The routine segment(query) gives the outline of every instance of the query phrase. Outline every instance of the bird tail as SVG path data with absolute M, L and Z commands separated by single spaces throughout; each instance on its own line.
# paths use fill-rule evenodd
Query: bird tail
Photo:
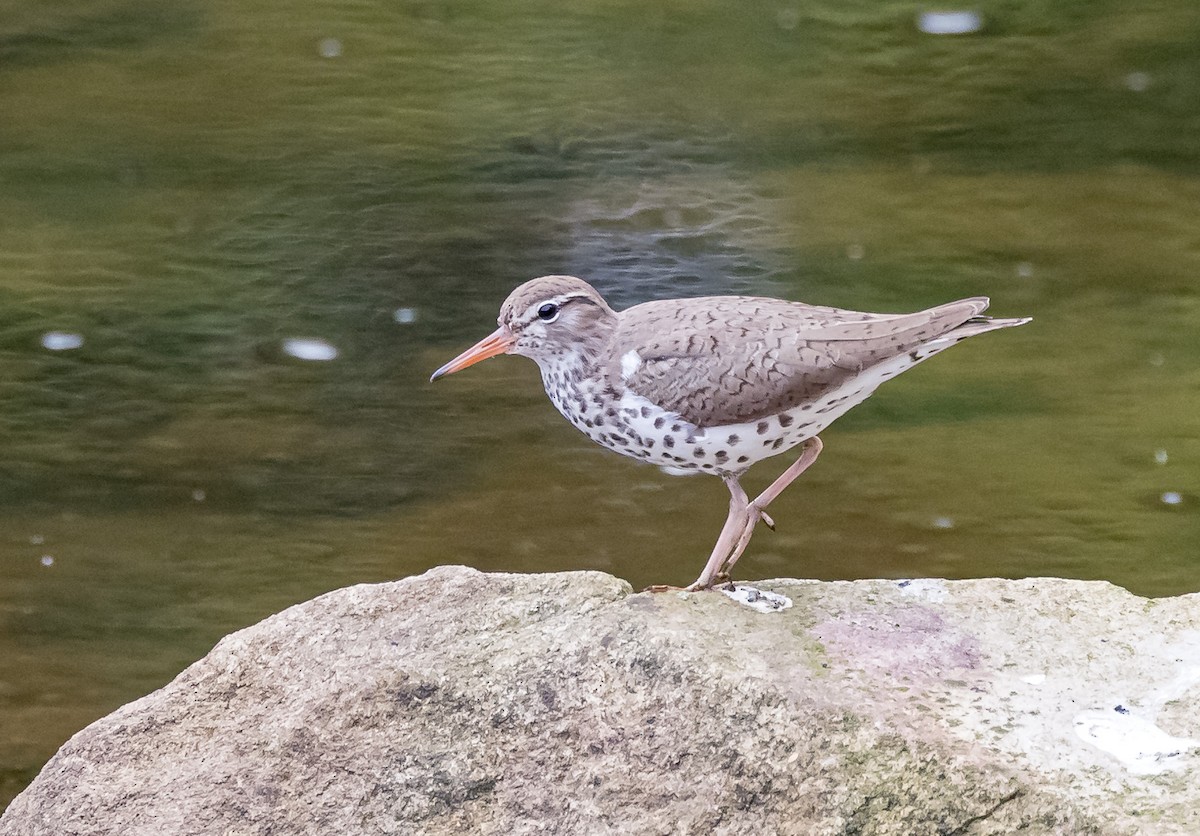
M 1001 318 L 996 318 L 985 316 L 975 316 L 968 319 L 947 334 L 959 339 L 995 330 L 1023 325 L 1031 321 L 1033 317 Z

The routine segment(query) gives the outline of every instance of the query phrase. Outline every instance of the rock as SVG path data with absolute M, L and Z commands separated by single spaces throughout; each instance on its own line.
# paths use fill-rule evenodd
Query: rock
M 1200 815 L 1200 595 L 1148 601 L 1104 583 L 1051 580 L 764 582 L 758 586 L 791 598 L 793 606 L 763 613 L 714 593 L 633 594 L 627 584 L 603 574 L 493 575 L 448 566 L 405 581 L 333 591 L 228 637 L 170 684 L 94 723 L 69 740 L 0 819 L 0 834 L 250 835 L 321 834 L 818 834 L 1199 833 Z

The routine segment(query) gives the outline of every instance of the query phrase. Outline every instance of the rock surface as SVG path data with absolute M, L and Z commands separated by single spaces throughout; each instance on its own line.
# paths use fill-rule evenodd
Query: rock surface
M 793 607 L 763 614 L 717 593 L 633 594 L 625 583 L 603 574 L 487 575 L 455 566 L 397 582 L 338 590 L 229 636 L 169 685 L 101 719 L 69 740 L 0 820 L 0 835 L 319 834 L 801 834 L 1200 833 L 1200 660 L 1200 595 L 1147 601 L 1104 583 L 1051 580 L 764 582 L 759 586 L 791 597 Z

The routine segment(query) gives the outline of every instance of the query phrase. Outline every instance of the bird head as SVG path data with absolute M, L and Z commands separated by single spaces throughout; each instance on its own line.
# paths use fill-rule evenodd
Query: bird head
M 504 353 L 527 356 L 542 366 L 576 355 L 595 355 L 611 327 L 616 315 L 596 290 L 584 280 L 568 276 L 545 276 L 528 281 L 516 288 L 501 306 L 497 330 L 438 369 L 431 377 L 431 382 L 493 356 Z

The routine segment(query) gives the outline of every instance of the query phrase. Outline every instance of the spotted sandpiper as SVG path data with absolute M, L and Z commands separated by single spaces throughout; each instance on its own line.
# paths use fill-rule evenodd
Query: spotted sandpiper
M 501 306 L 497 330 L 434 372 L 431 381 L 501 353 L 524 355 L 537 362 L 549 399 L 574 426 L 607 449 L 656 465 L 677 476 L 704 471 L 721 477 L 732 495 L 727 519 L 702 573 L 687 589 L 707 589 L 728 576 L 760 520 L 775 528 L 765 508 L 816 459 L 823 446 L 817 435 L 844 413 L 870 396 L 880 384 L 967 337 L 1028 322 L 1029 318 L 992 318 L 979 315 L 989 306 L 987 297 L 973 297 L 908 314 L 864 313 L 770 298 L 727 296 L 650 301 L 616 313 L 590 284 L 576 277 L 554 275 L 533 279 L 517 287 Z M 751 465 L 800 445 L 801 456 L 753 501 L 738 482 Z

